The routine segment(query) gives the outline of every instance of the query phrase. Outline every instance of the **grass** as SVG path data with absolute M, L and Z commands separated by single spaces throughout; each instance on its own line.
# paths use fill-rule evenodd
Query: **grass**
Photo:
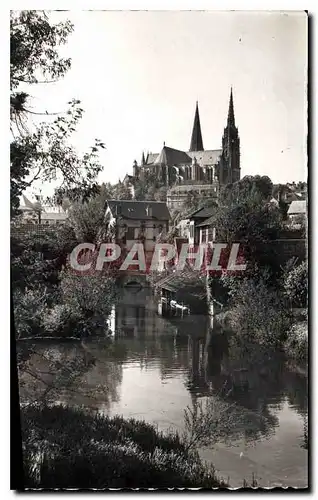
M 133 419 L 127 420 L 120 417 L 111 418 L 100 414 L 89 414 L 80 409 L 69 408 L 60 406 L 44 407 L 32 405 L 21 410 L 24 459 L 25 486 L 33 488 L 135 488 L 202 487 L 209 488 L 226 487 L 226 484 L 217 478 L 213 468 L 203 464 L 196 452 L 188 450 L 177 434 L 163 434 L 147 423 Z

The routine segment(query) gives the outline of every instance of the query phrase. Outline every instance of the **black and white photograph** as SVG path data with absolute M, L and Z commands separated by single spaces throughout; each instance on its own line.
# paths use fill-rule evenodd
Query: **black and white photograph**
M 308 64 L 310 13 L 300 10 L 15 10 L 8 12 L 10 44 L 10 283 L 11 311 L 11 422 L 11 489 L 21 491 L 110 490 L 172 490 L 309 489 L 309 426 L 308 255 Z

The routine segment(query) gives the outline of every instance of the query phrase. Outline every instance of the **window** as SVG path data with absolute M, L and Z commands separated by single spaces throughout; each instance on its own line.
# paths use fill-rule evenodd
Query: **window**
M 135 238 L 135 228 L 131 227 L 128 227 L 126 232 L 126 236 L 127 240 L 134 240 Z
M 209 228 L 208 231 L 208 241 L 213 241 L 214 237 L 213 239 L 213 228 Z
M 202 229 L 201 232 L 201 242 L 204 243 L 206 242 L 206 229 Z
M 190 225 L 190 237 L 193 238 L 194 236 L 194 225 Z

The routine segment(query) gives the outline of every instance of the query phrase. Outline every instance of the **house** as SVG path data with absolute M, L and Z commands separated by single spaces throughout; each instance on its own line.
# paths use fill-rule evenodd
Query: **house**
M 29 224 L 54 225 L 64 224 L 68 216 L 68 212 L 61 207 L 62 206 L 46 205 L 43 204 L 39 201 L 32 202 L 23 194 L 22 197 L 19 209 L 21 210 L 22 214 L 22 220 L 24 224 Z
M 160 294 L 161 299 L 160 301 L 163 307 L 161 310 L 161 314 L 168 312 L 170 312 L 176 308 L 183 308 L 185 313 L 204 314 L 207 312 L 207 306 L 206 295 L 207 293 L 205 276 L 195 271 L 194 271 L 189 267 L 181 271 L 174 270 L 155 283 L 155 291 Z
M 212 215 L 212 216 L 206 219 L 197 225 L 197 229 L 199 232 L 199 242 L 203 244 L 212 243 L 216 238 L 216 230 L 214 226 L 215 216 L 216 215 Z
M 189 223 L 188 226 L 188 241 L 190 245 L 198 245 L 201 243 L 205 243 L 204 238 L 202 239 L 203 235 L 203 231 L 201 229 L 201 224 L 205 221 L 209 219 L 213 216 L 218 205 L 215 201 L 213 204 L 208 207 L 203 207 L 195 211 L 188 216 Z
M 169 211 L 165 202 L 149 201 L 121 200 L 107 200 L 105 216 L 105 232 L 109 239 L 115 242 L 128 251 L 132 248 L 135 243 L 143 243 L 145 252 L 153 252 L 156 242 L 160 235 L 166 234 L 168 231 L 170 215 Z
M 307 204 L 306 200 L 299 200 L 295 201 L 292 201 L 289 207 L 287 212 L 288 216 L 290 222 L 293 227 L 302 226 L 306 222 L 307 214 Z

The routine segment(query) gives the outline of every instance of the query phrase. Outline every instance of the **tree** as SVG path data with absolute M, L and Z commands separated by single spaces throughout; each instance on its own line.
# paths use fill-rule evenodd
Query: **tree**
M 70 138 L 83 114 L 83 109 L 79 106 L 80 101 L 74 99 L 68 103 L 70 108 L 50 123 L 46 122 L 40 124 L 35 131 L 30 132 L 27 127 L 28 114 L 48 115 L 47 110 L 36 114 L 31 108 L 31 97 L 21 86 L 48 83 L 64 76 L 71 64 L 70 59 L 64 59 L 59 56 L 58 49 L 60 45 L 65 44 L 73 28 L 70 22 L 51 24 L 45 12 L 31 11 L 11 12 L 10 29 L 10 47 L 11 51 L 10 72 L 10 111 L 13 140 L 10 145 L 11 167 L 11 216 L 17 215 L 19 204 L 19 197 L 26 188 L 31 186 L 36 180 L 48 181 L 57 180 L 60 184 L 57 198 L 60 200 L 67 194 L 74 199 L 89 195 L 97 190 L 96 178 L 102 168 L 98 160 L 98 150 L 106 146 L 97 138 L 89 152 L 79 156 L 69 142 Z
M 132 194 L 130 188 L 123 182 L 119 181 L 118 184 L 113 187 L 113 198 L 117 200 L 131 200 L 132 198 Z
M 253 177 L 247 176 L 240 181 L 226 188 L 222 193 L 220 206 L 216 211 L 214 224 L 216 231 L 218 241 L 227 243 L 229 247 L 234 243 L 240 242 L 244 249 L 244 255 L 245 259 L 248 263 L 248 270 L 253 274 L 258 269 L 264 267 L 269 267 L 274 274 L 280 271 L 275 248 L 270 242 L 278 238 L 282 223 L 282 218 L 279 208 L 268 203 L 270 196 L 272 183 L 269 178 L 257 176 Z
M 77 241 L 79 242 L 96 243 L 98 235 L 102 227 L 104 221 L 106 201 L 105 191 L 103 195 L 99 194 L 85 202 L 75 202 L 72 206 L 69 212 L 69 217 L 67 223 L 70 227 L 72 227 Z
M 283 279 L 283 283 L 285 294 L 293 305 L 296 307 L 307 307 L 308 297 L 308 265 L 306 260 L 299 265 L 290 269 L 287 268 Z
M 273 185 L 269 177 L 256 175 L 257 176 L 246 176 L 240 180 L 232 184 L 225 186 L 221 191 L 220 195 L 222 204 L 229 205 L 250 201 L 255 204 L 269 201 L 272 195 Z

